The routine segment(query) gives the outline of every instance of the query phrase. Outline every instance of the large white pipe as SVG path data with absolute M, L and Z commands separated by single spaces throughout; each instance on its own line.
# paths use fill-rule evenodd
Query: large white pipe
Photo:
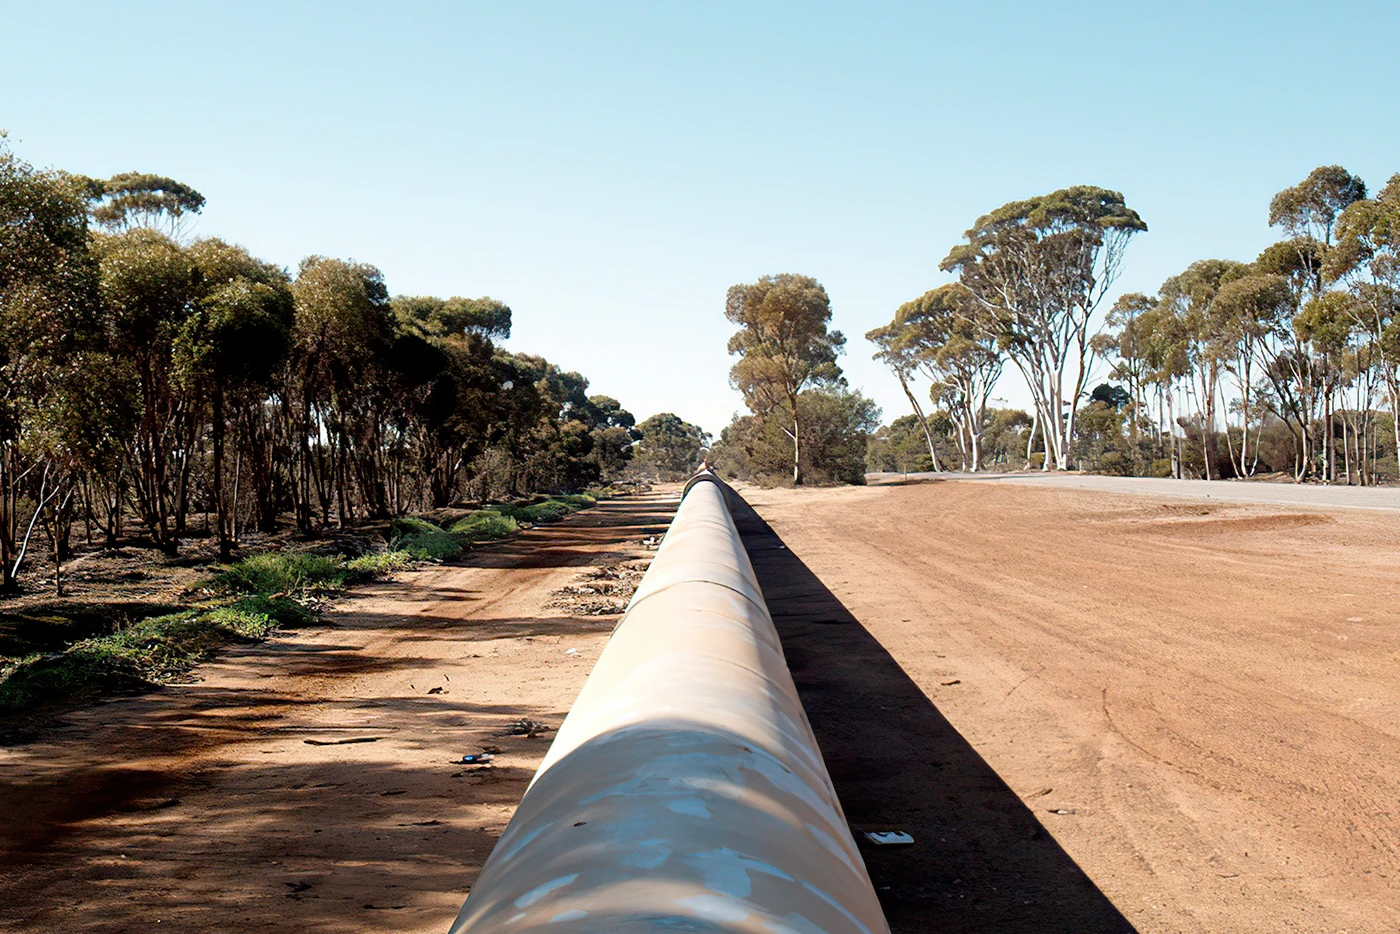
M 705 473 L 692 482 L 659 551 L 451 929 L 452 934 L 535 932 L 691 931 L 772 934 L 887 934 L 888 928 L 789 674 L 774 626 L 717 479 Z

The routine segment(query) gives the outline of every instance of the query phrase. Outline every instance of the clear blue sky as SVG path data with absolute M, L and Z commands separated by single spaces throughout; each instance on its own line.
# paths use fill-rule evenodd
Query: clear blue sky
M 908 405 L 861 337 L 904 301 L 946 280 L 936 264 L 978 215 L 1011 199 L 1083 182 L 1121 190 L 1151 228 L 1131 246 L 1120 288 L 1148 291 L 1198 257 L 1252 258 L 1269 240 L 1267 200 L 1319 164 L 1341 163 L 1377 188 L 1400 167 L 1400 18 L 1393 3 L 691 3 L 385 3 L 97 4 L 0 1 L 0 123 L 23 159 L 96 176 L 143 169 L 194 184 L 209 200 L 196 233 L 222 236 L 289 267 L 311 252 L 376 263 L 395 293 L 494 295 L 515 310 L 513 348 L 542 354 L 591 378 L 593 391 L 615 395 L 640 417 L 667 409 L 716 432 L 742 403 L 727 385 L 725 288 L 771 272 L 804 272 L 824 282 L 849 345 L 846 373 L 894 418 Z

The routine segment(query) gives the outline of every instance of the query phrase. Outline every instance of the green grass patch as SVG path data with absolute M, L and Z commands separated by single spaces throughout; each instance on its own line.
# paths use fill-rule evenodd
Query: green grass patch
M 10 666 L 0 681 L 0 712 L 27 712 L 43 707 L 72 705 L 111 692 L 143 688 L 178 675 L 224 646 L 264 639 L 279 623 L 279 616 L 288 612 L 288 607 L 260 598 L 247 598 L 227 604 L 147 619 L 111 635 L 82 640 L 61 653 L 29 656 Z
M 454 534 L 467 537 L 469 541 L 486 541 L 503 539 L 516 532 L 519 527 L 516 519 L 493 510 L 480 510 L 463 517 L 454 522 L 448 531 Z
M 488 507 L 484 511 L 494 512 L 505 517 L 511 518 L 520 523 L 545 524 L 557 521 L 578 510 L 596 505 L 596 501 L 593 497 L 583 494 L 567 494 L 558 496 L 544 498 L 527 504 L 505 504 Z
M 460 556 L 468 542 L 456 534 L 439 530 L 435 532 L 409 534 L 398 540 L 393 546 L 394 551 L 406 554 L 417 560 L 445 560 Z
M 391 530 L 394 535 L 400 537 L 411 535 L 441 533 L 443 529 L 429 520 L 419 517 L 400 517 L 391 521 Z
M 298 553 L 270 553 L 248 557 L 213 574 L 207 586 L 230 596 L 180 612 L 144 619 L 116 632 L 77 641 L 59 653 L 33 654 L 0 667 L 0 714 L 75 706 L 105 694 L 145 689 L 182 673 L 227 645 L 263 640 L 276 629 L 306 625 L 316 618 L 306 603 L 310 598 L 382 576 L 412 564 L 412 558 L 401 551 L 346 561 L 341 558 Z
M 346 573 L 345 584 L 352 585 L 378 579 L 396 571 L 408 568 L 413 565 L 413 557 L 402 551 L 390 551 L 384 553 L 367 555 L 347 561 L 345 565 Z
M 272 552 L 251 556 L 217 570 L 205 581 L 205 589 L 219 596 L 211 602 L 182 611 L 143 619 L 115 632 L 83 639 L 58 652 L 0 660 L 0 715 L 72 707 L 110 693 L 145 689 L 182 673 L 227 645 L 262 640 L 278 628 L 304 625 L 315 619 L 310 605 L 315 599 L 411 566 L 415 561 L 451 559 L 459 555 L 473 543 L 503 539 L 518 531 L 520 523 L 549 523 L 595 503 L 591 496 L 545 498 L 529 504 L 488 507 L 458 518 L 447 531 L 424 518 L 400 518 L 391 523 L 395 538 L 388 552 L 351 559 L 300 552 Z
M 245 558 L 214 574 L 210 580 L 210 587 L 224 593 L 281 594 L 304 596 L 339 591 L 346 583 L 347 568 L 344 560 L 338 557 L 302 553 L 270 552 Z
M 472 543 L 504 539 L 520 529 L 517 517 L 528 510 L 515 507 L 494 507 L 475 511 L 456 520 L 447 531 L 434 526 L 432 530 L 404 534 L 393 543 L 392 549 L 409 555 L 418 560 L 448 560 L 460 556 Z

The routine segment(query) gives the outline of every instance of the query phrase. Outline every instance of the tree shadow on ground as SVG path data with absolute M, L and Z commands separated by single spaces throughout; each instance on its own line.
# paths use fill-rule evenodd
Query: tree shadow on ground
M 123 932 L 142 930 L 443 930 L 456 913 L 533 772 L 514 757 L 542 752 L 554 735 L 509 735 L 511 724 L 523 717 L 558 725 L 564 712 L 521 704 L 479 704 L 445 698 L 361 697 L 332 702 L 249 695 L 247 691 L 194 687 L 195 703 L 175 710 L 151 696 L 118 703 L 140 709 L 80 766 L 74 762 L 30 762 L 21 775 L 0 776 L 0 801 L 10 816 L 0 840 L 0 929 Z M 167 757 L 129 761 L 122 751 L 134 733 L 160 731 Z M 462 765 L 459 756 L 488 746 L 503 753 L 489 768 Z M 398 727 L 409 720 L 429 723 L 433 729 L 410 735 Z M 264 766 L 246 753 L 282 751 Z M 184 762 L 179 753 L 198 749 L 202 756 Z M 308 710 L 324 722 L 303 724 Z
M 1025 804 L 945 718 L 900 665 L 740 496 L 729 490 L 729 504 L 781 638 L 787 661 L 850 825 L 857 838 L 893 932 L 997 932 L 1001 934 L 1131 934 L 1135 929 L 1050 835 Z M 899 848 L 871 846 L 862 833 L 877 830 L 904 830 L 915 838 L 914 846 Z
M 638 497 L 607 501 L 605 508 L 585 509 L 570 516 L 567 522 L 537 526 L 519 536 L 496 543 L 477 545 L 468 554 L 450 563 L 463 566 L 502 568 L 544 568 L 598 564 L 597 546 L 639 543 L 644 539 L 664 534 L 675 512 L 675 500 Z

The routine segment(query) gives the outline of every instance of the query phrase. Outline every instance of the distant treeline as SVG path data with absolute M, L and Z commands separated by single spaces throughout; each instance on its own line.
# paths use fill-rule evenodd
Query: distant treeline
M 910 461 L 910 433 L 923 436 L 923 464 L 977 470 L 986 463 L 990 441 L 997 464 L 1166 476 L 1241 477 L 1283 472 L 1298 480 L 1367 484 L 1395 478 L 1400 452 L 1400 174 L 1371 198 L 1363 181 L 1339 166 L 1325 166 L 1273 197 L 1267 220 L 1285 236 L 1250 262 L 1205 258 L 1165 281 L 1155 295 L 1125 294 L 1108 310 L 1104 330 L 1095 333 L 1096 314 L 1122 268 L 1125 246 L 1147 226 L 1118 193 L 1085 185 L 1006 205 L 979 219 L 941 264 L 959 279 L 899 307 L 892 322 L 867 334 L 905 390 L 914 414 L 891 425 L 871 448 L 872 466 Z M 1017 416 L 988 407 L 995 384 L 1009 362 L 1024 380 L 1033 402 L 1031 412 Z M 1098 361 L 1106 362 L 1108 381 L 1089 390 Z M 919 376 L 928 381 L 928 412 L 914 388 Z M 1019 446 L 1006 433 L 1018 425 Z
M 173 554 L 199 513 L 212 514 L 224 557 L 245 528 L 269 531 L 288 521 L 305 531 L 476 499 L 581 489 L 622 469 L 642 433 L 616 399 L 587 393 L 588 379 L 539 357 L 505 351 L 496 343 L 510 334 L 511 309 L 497 300 L 391 296 L 380 272 L 371 265 L 317 256 L 305 258 L 294 275 L 215 237 L 185 242 L 181 230 L 205 202 L 191 187 L 163 177 L 131 173 L 104 180 L 32 168 L 0 139 L 0 557 L 4 588 L 13 588 L 27 548 L 46 540 L 56 561 L 66 558 L 75 524 L 114 543 L 133 517 L 153 544 Z M 658 443 L 678 437 L 691 451 L 654 450 L 653 462 L 694 463 L 704 433 L 669 415 L 656 424 Z

